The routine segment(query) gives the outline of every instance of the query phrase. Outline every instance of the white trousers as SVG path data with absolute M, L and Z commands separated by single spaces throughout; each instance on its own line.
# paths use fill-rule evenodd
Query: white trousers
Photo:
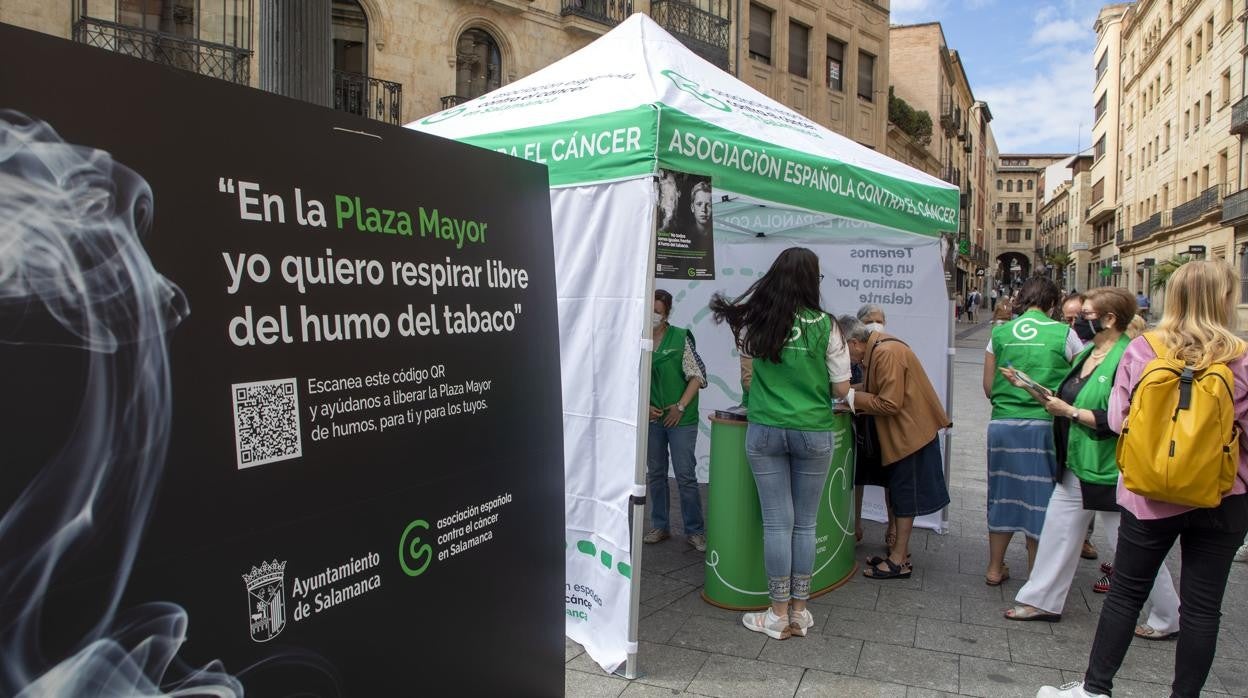
M 1047 509 L 1033 569 L 1029 579 L 1016 595 L 1016 601 L 1052 613 L 1062 613 L 1076 570 L 1088 527 L 1094 514 L 1099 517 L 1101 528 L 1108 540 L 1110 560 L 1116 551 L 1120 514 L 1116 512 L 1094 512 L 1083 509 L 1080 482 L 1071 470 L 1067 470 L 1062 482 L 1055 487 Z M 1169 569 L 1163 563 L 1149 597 L 1151 607 L 1147 624 L 1163 634 L 1179 630 L 1179 601 Z

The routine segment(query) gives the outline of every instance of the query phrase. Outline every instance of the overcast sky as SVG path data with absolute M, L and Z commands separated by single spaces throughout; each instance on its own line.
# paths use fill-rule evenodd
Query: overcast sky
M 1000 153 L 1043 152 L 1071 152 L 1089 147 L 1093 106 L 1094 52 L 1096 36 L 1091 28 L 1103 3 L 1091 0 L 891 0 L 892 24 L 940 21 L 949 47 L 960 52 L 976 99 L 987 101 L 994 118 L 991 124 Z

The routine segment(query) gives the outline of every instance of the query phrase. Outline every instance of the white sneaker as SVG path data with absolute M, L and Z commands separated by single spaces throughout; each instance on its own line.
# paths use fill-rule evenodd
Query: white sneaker
M 1073 682 L 1062 685 L 1059 689 L 1048 685 L 1043 687 L 1036 693 L 1036 698 L 1110 698 L 1104 694 L 1096 694 L 1090 693 L 1083 689 L 1083 682 Z
M 814 623 L 813 616 L 807 607 L 800 612 L 790 611 L 790 622 L 789 626 L 792 636 L 805 637 L 809 628 L 813 627 Z
M 705 534 L 691 534 L 687 539 L 690 545 L 698 552 L 705 552 L 707 547 L 707 542 Z
M 1238 562 L 1248 562 L 1248 542 L 1246 542 L 1238 551 L 1233 559 Z
M 757 632 L 761 632 L 774 639 L 781 640 L 789 638 L 791 634 L 788 618 L 782 618 L 774 614 L 770 607 L 766 611 L 760 612 L 744 613 L 742 620 L 743 624 L 747 629 Z

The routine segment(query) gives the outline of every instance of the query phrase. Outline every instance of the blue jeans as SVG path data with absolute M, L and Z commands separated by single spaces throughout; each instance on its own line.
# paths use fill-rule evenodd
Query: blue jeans
M 758 490 L 763 522 L 764 563 L 769 582 L 769 591 L 772 602 L 786 602 L 791 598 L 803 600 L 809 597 L 810 578 L 813 572 L 816 543 L 815 527 L 818 509 L 830 465 L 833 448 L 832 431 L 799 431 L 751 423 L 747 426 L 746 451 Z
M 669 515 L 668 452 L 670 446 L 671 462 L 677 482 L 685 535 L 704 534 L 704 525 L 699 488 L 696 476 L 696 464 L 695 449 L 698 425 L 666 427 L 660 422 L 649 422 L 647 475 L 648 495 L 651 502 L 651 528 L 669 531 Z

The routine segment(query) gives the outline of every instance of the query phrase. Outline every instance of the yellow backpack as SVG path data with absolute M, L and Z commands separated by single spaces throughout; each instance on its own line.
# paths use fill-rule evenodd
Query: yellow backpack
M 1132 492 L 1155 500 L 1200 508 L 1216 507 L 1233 486 L 1238 467 L 1240 430 L 1235 421 L 1232 374 L 1227 364 L 1214 364 L 1200 371 L 1172 356 L 1157 334 L 1149 332 L 1143 335 L 1158 357 L 1149 361 L 1131 395 L 1129 411 L 1117 445 L 1116 455 L 1124 486 Z

